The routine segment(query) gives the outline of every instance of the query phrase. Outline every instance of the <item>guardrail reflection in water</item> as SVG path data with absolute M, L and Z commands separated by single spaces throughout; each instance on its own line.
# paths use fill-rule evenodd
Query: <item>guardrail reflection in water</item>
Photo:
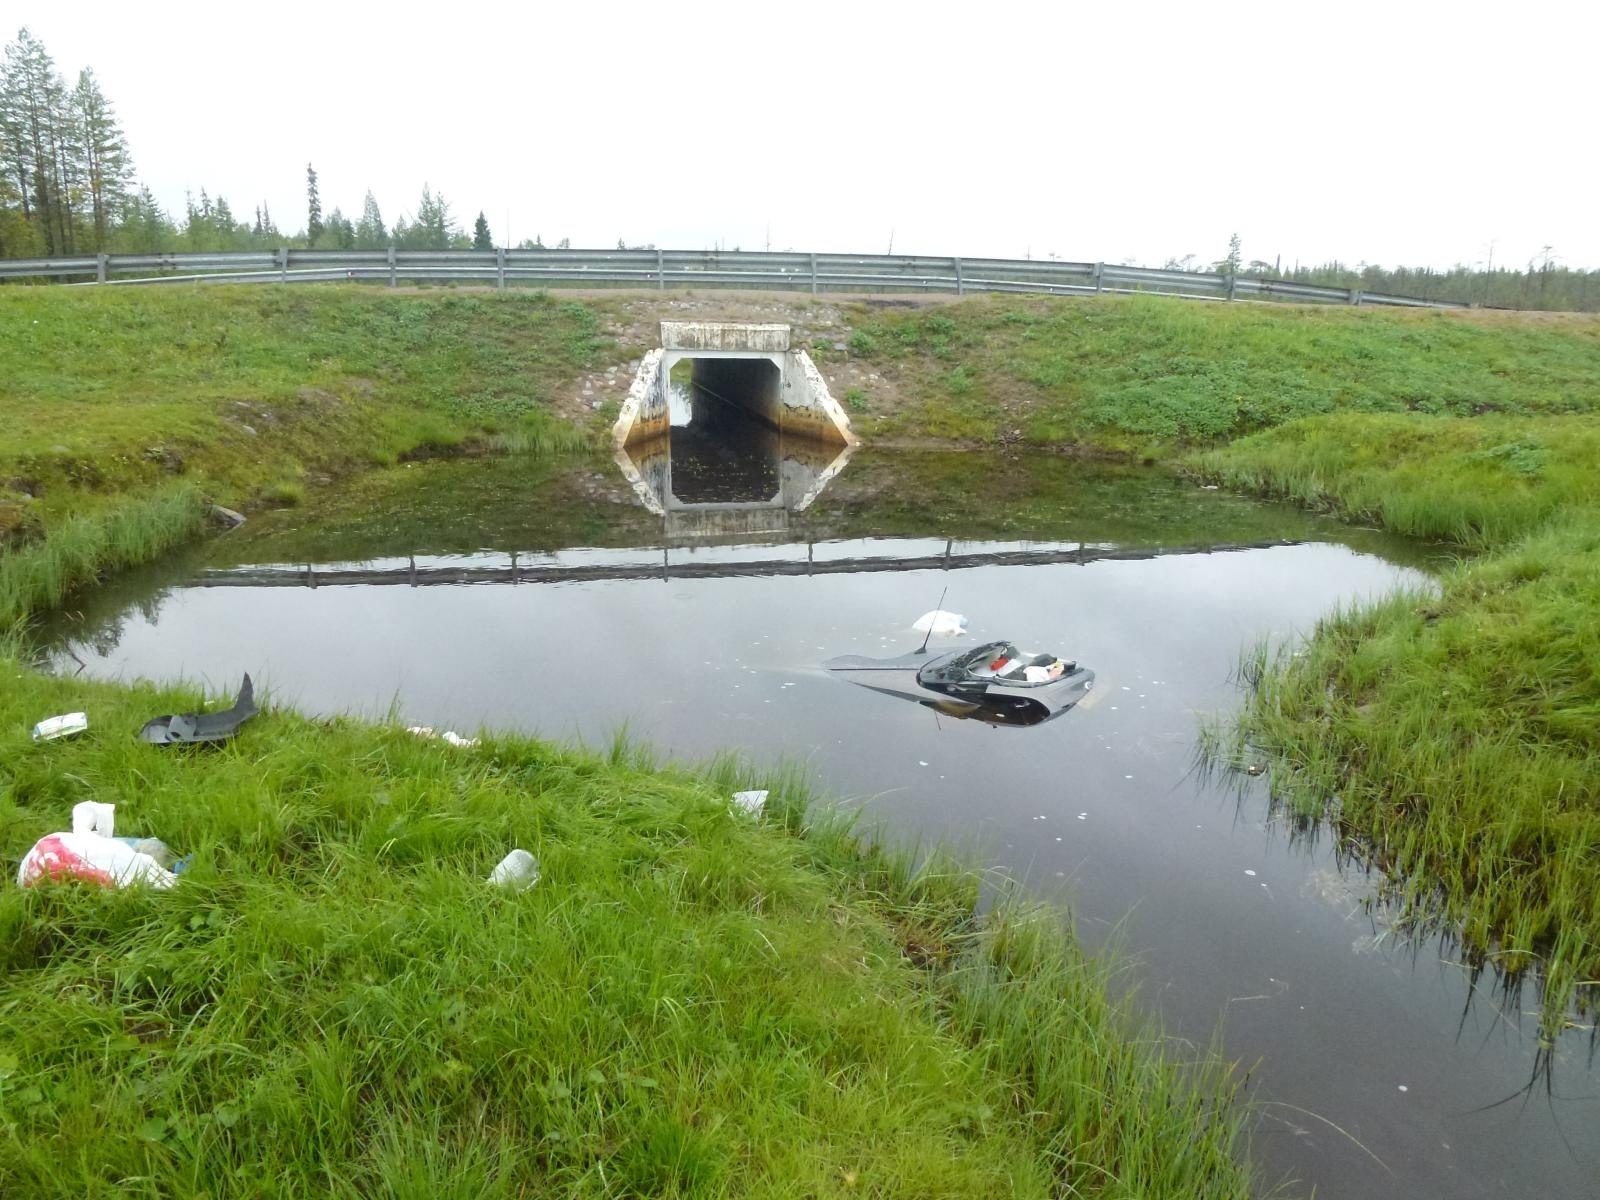
M 1080 565 L 1109 560 L 1142 560 L 1177 555 L 1203 555 L 1273 548 L 1300 543 L 1288 540 L 1173 547 L 1131 547 L 1114 544 L 1070 543 L 1033 546 L 968 544 L 959 549 L 953 539 L 936 546 L 922 539 L 904 539 L 898 548 L 891 539 L 856 542 L 811 542 L 759 547 L 739 545 L 716 548 L 692 547 L 674 561 L 672 548 L 666 546 L 617 555 L 588 552 L 581 561 L 563 562 L 560 555 L 533 553 L 524 564 L 518 551 L 461 558 L 413 556 L 386 564 L 275 564 L 206 569 L 190 585 L 200 587 L 281 587 L 398 586 L 409 587 L 587 582 L 605 580 L 662 580 L 748 576 L 803 576 L 828 574 L 901 572 L 997 566 Z M 755 556 L 739 557 L 755 549 Z

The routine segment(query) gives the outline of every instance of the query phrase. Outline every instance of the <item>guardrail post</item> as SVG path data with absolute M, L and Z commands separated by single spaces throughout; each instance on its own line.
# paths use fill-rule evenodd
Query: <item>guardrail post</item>
M 98 283 L 103 283 L 107 282 L 109 254 L 99 252 L 96 256 L 96 270 Z
M 657 248 L 657 255 L 658 290 L 664 290 L 665 286 L 664 261 L 664 252 L 661 248 Z
M 1235 299 L 1236 283 L 1237 276 L 1231 273 L 1227 276 L 1227 284 L 1226 299 L 1231 302 Z
M 1348 294 L 1348 304 L 1358 306 L 1362 303 L 1362 294 L 1360 289 L 1354 288 L 1350 288 Z
M 1092 276 L 1094 283 L 1094 290 L 1096 294 L 1100 294 L 1103 289 L 1104 261 L 1099 261 L 1094 264 L 1092 271 Z
M 958 296 L 964 295 L 964 283 L 962 263 L 960 257 L 953 258 L 954 271 L 956 282 L 956 289 Z
M 506 251 L 503 247 L 496 250 L 497 286 L 497 290 L 503 290 L 505 286 L 506 256 Z
M 387 251 L 387 259 L 389 270 L 389 277 L 388 286 L 394 289 L 397 285 L 397 266 L 396 251 L 395 247 L 390 246 Z
M 817 256 L 815 252 L 811 252 L 809 257 L 810 273 L 810 289 L 812 294 L 817 294 L 818 290 L 817 263 Z
M 280 281 L 286 283 L 288 279 L 289 255 L 289 250 L 287 246 L 280 248 L 274 257 L 277 257 L 281 272 Z

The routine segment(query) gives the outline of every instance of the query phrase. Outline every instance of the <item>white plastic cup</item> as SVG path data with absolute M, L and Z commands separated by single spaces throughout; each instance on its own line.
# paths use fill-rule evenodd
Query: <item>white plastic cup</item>
M 540 870 L 538 860 L 528 851 L 517 848 L 506 855 L 488 876 L 488 883 L 517 891 L 528 890 L 540 880 Z

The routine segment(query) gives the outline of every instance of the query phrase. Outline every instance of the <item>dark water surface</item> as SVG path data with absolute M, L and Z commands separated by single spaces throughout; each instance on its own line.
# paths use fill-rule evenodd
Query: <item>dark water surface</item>
M 1536 1017 L 1454 963 L 1448 944 L 1404 942 L 1363 907 L 1376 885 L 1314 840 L 1292 839 L 1270 819 L 1262 780 L 1205 778 L 1194 769 L 1199 719 L 1238 707 L 1232 673 L 1242 648 L 1262 638 L 1288 639 L 1340 604 L 1426 581 L 1427 548 L 1192 486 L 1155 471 L 1095 468 L 1063 458 L 858 454 L 809 507 L 771 534 L 719 533 L 715 514 L 692 528 L 646 511 L 611 466 L 484 462 L 430 464 L 369 478 L 298 511 L 278 513 L 102 590 L 49 632 L 55 668 L 107 677 L 196 678 L 225 693 L 247 669 L 280 701 L 317 713 L 352 711 L 467 731 L 483 725 L 605 744 L 617 727 L 682 759 L 736 747 L 756 759 L 799 758 L 824 790 L 862 805 L 896 837 L 947 839 L 1071 906 L 1091 946 L 1114 937 L 1132 957 L 1140 992 L 1173 1035 L 1206 1044 L 1219 1030 L 1227 1055 L 1249 1066 L 1261 1114 L 1253 1152 L 1271 1181 L 1290 1175 L 1321 1197 L 1574 1197 L 1598 1194 L 1597 1086 L 1584 1033 L 1556 1046 L 1552 1071 L 1526 1092 L 1537 1061 Z M 1003 638 L 1077 659 L 1099 676 L 1091 698 L 1058 720 L 1029 728 L 992 728 L 849 685 L 818 669 L 836 654 L 896 655 L 917 648 L 910 625 L 949 588 L 945 607 L 969 616 L 969 637 L 933 649 Z

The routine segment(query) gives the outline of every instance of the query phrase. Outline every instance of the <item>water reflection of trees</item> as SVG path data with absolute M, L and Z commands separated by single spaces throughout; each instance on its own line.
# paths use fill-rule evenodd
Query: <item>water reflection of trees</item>
M 205 541 L 165 556 L 153 564 L 121 573 L 75 597 L 60 610 L 48 616 L 36 626 L 32 639 L 37 657 L 46 663 L 53 654 L 63 654 L 84 666 L 80 654 L 86 653 L 103 658 L 112 656 L 125 634 L 130 620 L 136 616 L 152 626 L 159 623 L 161 611 L 174 591 L 194 578 L 205 558 Z

